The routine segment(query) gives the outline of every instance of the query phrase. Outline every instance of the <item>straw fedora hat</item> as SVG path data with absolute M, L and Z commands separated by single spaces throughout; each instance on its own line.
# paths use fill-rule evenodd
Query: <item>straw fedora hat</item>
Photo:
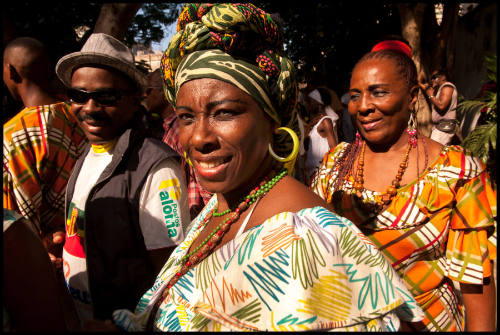
M 71 87 L 71 79 L 73 72 L 77 67 L 94 64 L 110 67 L 121 72 L 130 78 L 142 88 L 146 85 L 146 76 L 134 66 L 134 57 L 130 49 L 117 39 L 109 35 L 102 33 L 93 33 L 87 40 L 80 52 L 75 52 L 62 57 L 58 62 L 56 66 L 56 73 L 60 79 L 67 87 Z

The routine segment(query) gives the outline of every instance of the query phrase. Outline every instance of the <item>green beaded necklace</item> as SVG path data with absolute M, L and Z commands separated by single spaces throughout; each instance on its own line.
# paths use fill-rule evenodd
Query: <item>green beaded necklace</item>
M 269 181 L 265 180 L 258 186 L 250 192 L 250 194 L 243 198 L 239 205 L 236 208 L 217 213 L 214 208 L 205 218 L 203 225 L 206 225 L 212 216 L 221 216 L 230 213 L 223 222 L 220 223 L 196 248 L 181 258 L 177 263 L 177 265 L 182 264 L 188 268 L 201 260 L 204 255 L 221 240 L 223 234 L 229 230 L 230 224 L 238 220 L 240 216 L 240 214 L 253 204 L 258 198 L 264 195 L 280 180 L 289 172 L 284 168 Z M 177 273 L 178 277 L 182 276 L 184 274 L 181 268 L 181 272 Z
M 205 218 L 203 224 L 204 227 L 210 220 L 212 216 L 222 216 L 229 213 L 227 218 L 214 229 L 202 242 L 202 243 L 191 252 L 180 259 L 175 265 L 183 264 L 179 272 L 170 279 L 167 285 L 161 294 L 161 298 L 156 301 L 150 313 L 147 324 L 147 329 L 152 329 L 154 318 L 159 307 L 164 300 L 168 295 L 169 289 L 193 266 L 205 258 L 209 253 L 220 241 L 224 233 L 228 231 L 230 224 L 238 220 L 241 213 L 247 209 L 259 198 L 263 196 L 280 180 L 287 174 L 287 169 L 284 168 L 270 180 L 266 179 L 262 182 L 245 197 L 242 200 L 238 206 L 232 210 L 227 210 L 220 213 L 216 212 L 215 207 Z
M 220 212 L 217 212 L 218 207 L 217 209 L 216 207 L 212 214 L 213 217 L 218 217 L 222 216 L 231 212 L 231 209 L 228 209 L 224 211 L 219 213 Z
M 259 194 L 260 195 L 266 194 L 268 190 L 273 187 L 276 182 L 280 179 L 279 174 L 276 175 L 276 176 L 271 179 L 271 181 L 267 181 L 267 179 L 265 180 L 266 184 L 265 183 L 262 187 L 263 190 L 266 186 L 267 188 L 268 189 L 264 192 L 261 190 Z M 214 211 L 212 212 L 212 216 L 214 217 L 218 217 L 223 216 L 235 210 L 228 209 L 222 212 L 217 212 L 218 207 L 215 207 Z M 244 196 L 240 202 L 245 201 L 251 196 L 249 195 L 245 197 Z M 258 193 L 260 187 L 256 187 L 255 189 L 256 193 Z M 252 204 L 254 202 L 256 198 L 252 200 Z M 286 169 L 284 169 L 284 171 L 286 175 Z M 283 169 L 282 171 L 279 173 L 283 173 Z

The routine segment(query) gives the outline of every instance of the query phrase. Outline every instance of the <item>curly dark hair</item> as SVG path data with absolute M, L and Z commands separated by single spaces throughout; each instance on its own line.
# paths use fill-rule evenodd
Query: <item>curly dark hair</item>
M 432 72 L 438 75 L 442 75 L 446 77 L 446 79 L 450 79 L 449 78 L 448 70 L 445 68 L 440 68 L 436 69 Z

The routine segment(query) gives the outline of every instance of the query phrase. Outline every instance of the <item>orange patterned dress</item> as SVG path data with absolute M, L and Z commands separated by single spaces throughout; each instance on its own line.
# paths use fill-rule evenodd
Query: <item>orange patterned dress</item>
M 340 157 L 349 144 L 341 143 L 326 155 L 311 184 L 312 190 L 333 205 L 336 212 L 354 222 L 378 247 L 400 275 L 426 314 L 425 319 L 420 323 L 410 325 L 417 330 L 428 331 L 464 331 L 464 307 L 452 282 L 483 285 L 483 279 L 492 275 L 491 261 L 496 259 L 496 192 L 493 188 L 483 163 L 458 146 L 445 146 L 436 160 L 415 180 L 400 188 L 388 207 L 376 213 L 373 205 L 382 194 L 365 189 L 359 199 L 353 190 L 353 175 L 348 176 L 342 184 L 341 191 L 331 193 L 338 171 L 334 168 L 336 159 Z

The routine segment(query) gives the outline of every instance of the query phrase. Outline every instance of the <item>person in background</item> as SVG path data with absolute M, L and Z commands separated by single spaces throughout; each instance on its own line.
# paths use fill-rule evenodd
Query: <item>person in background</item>
M 425 94 L 432 108 L 432 119 L 433 125 L 430 138 L 444 145 L 450 144 L 458 128 L 458 122 L 456 118 L 456 113 L 458 94 L 456 86 L 449 81 L 446 70 L 442 69 L 438 69 L 433 71 L 431 75 L 431 84 L 425 82 L 422 73 L 419 77 L 419 85 Z
M 69 54 L 61 58 L 56 65 L 56 73 L 68 89 L 67 93 L 71 101 L 71 109 L 89 141 L 84 153 L 77 162 L 68 182 L 66 197 L 66 236 L 63 253 L 65 278 L 81 322 L 85 329 L 87 320 L 110 318 L 113 310 L 117 308 L 132 308 L 143 293 L 153 282 L 160 268 L 175 246 L 183 240 L 185 228 L 189 222 L 186 191 L 177 153 L 160 141 L 147 136 L 140 121 L 141 115 L 139 111 L 145 77 L 134 65 L 133 55 L 129 48 L 114 37 L 97 32 L 89 37 L 80 51 Z
M 298 95 L 298 99 L 296 106 L 296 113 L 299 132 L 298 134 L 299 140 L 299 149 L 294 169 L 294 173 L 293 176 L 298 180 L 307 185 L 306 182 L 307 180 L 306 175 L 305 164 L 307 156 L 307 153 L 304 146 L 305 132 L 305 127 L 306 123 L 305 121 L 308 117 L 308 113 L 305 105 L 305 101 L 304 92 L 299 90 Z
M 82 131 L 70 110 L 70 105 L 55 98 L 49 88 L 50 62 L 45 46 L 39 41 L 30 37 L 20 37 L 10 42 L 4 50 L 3 67 L 3 80 L 14 100 L 22 101 L 23 109 L 3 125 L 3 204 L 4 208 L 16 211 L 25 217 L 41 235 L 51 258 L 58 269 L 62 266 L 61 256 L 64 237 L 64 198 L 67 181 L 76 161 L 81 154 L 87 141 Z
M 304 146 L 306 150 L 305 169 L 305 184 L 309 185 L 313 175 L 316 169 L 320 164 L 325 154 L 331 149 L 337 145 L 338 141 L 337 122 L 339 117 L 330 106 L 330 95 L 327 89 L 321 87 L 311 91 L 305 99 L 306 107 L 309 112 L 311 119 L 305 131 L 306 134 Z
M 378 248 L 399 274 L 425 314 L 422 322 L 404 322 L 402 331 L 495 331 L 495 288 L 491 263 L 496 257 L 496 193 L 493 189 L 483 163 L 459 146 L 445 146 L 417 133 L 415 106 L 418 88 L 417 71 L 408 46 L 402 42 L 391 41 L 362 57 L 354 67 L 350 83 L 349 113 L 353 116 L 359 132 L 354 143 L 341 143 L 325 157 L 311 186 L 314 191 L 329 203 L 333 211 L 352 221 Z M 460 292 L 456 292 L 452 281 L 459 282 Z
M 173 253 L 158 276 L 154 285 L 143 295 L 134 311 L 121 309 L 113 312 L 113 320 L 119 328 L 127 331 L 248 330 L 398 330 L 399 318 L 417 320 L 421 317 L 421 309 L 412 307 L 413 299 L 389 264 L 352 224 L 325 209 L 325 203 L 289 174 L 299 146 L 296 130 L 295 106 L 298 91 L 293 62 L 284 54 L 281 30 L 273 16 L 250 4 L 190 4 L 180 13 L 178 28 L 161 62 L 168 101 L 175 107 L 179 123 L 179 139 L 204 188 L 215 194 L 193 223 L 184 241 Z M 383 284 L 366 289 L 367 280 Z
M 4 208 L 3 214 L 3 332 L 56 332 L 80 329 L 70 327 L 71 323 L 66 319 L 67 309 L 72 309 L 72 305 L 63 304 L 61 293 L 54 269 L 44 247 L 37 230 L 22 216 L 15 211 Z
M 341 126 L 341 130 L 339 136 L 339 142 L 344 142 L 351 143 L 354 141 L 356 132 L 352 119 L 348 111 L 348 105 L 350 98 L 350 94 L 347 86 L 345 93 L 342 95 L 340 100 L 343 108 L 342 107 Z
M 153 137 L 162 140 L 165 131 L 163 125 L 165 119 L 175 114 L 172 107 L 166 100 L 164 95 L 160 70 L 159 68 L 149 73 L 147 77 L 147 84 L 144 93 L 144 97 L 143 104 L 146 110 L 145 117 L 145 122 L 147 130 L 151 135 Z

